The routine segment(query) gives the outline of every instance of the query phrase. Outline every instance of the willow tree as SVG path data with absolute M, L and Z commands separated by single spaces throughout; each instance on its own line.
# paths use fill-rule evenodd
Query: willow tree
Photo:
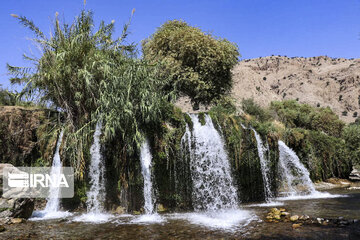
M 145 59 L 150 61 L 161 62 L 163 67 L 162 71 L 165 76 L 169 75 L 171 80 L 164 90 L 175 90 L 179 94 L 189 95 L 194 102 L 203 102 L 207 103 L 219 97 L 231 89 L 232 85 L 231 72 L 232 67 L 237 63 L 239 54 L 238 47 L 234 44 L 225 39 L 218 38 L 209 33 L 204 33 L 198 28 L 190 26 L 185 21 L 173 20 L 165 23 L 151 36 L 143 42 L 142 48 Z
M 143 60 L 136 59 L 134 44 L 124 44 L 131 18 L 124 26 L 120 37 L 113 38 L 115 21 L 108 24 L 101 22 L 97 30 L 95 30 L 92 11 L 84 11 L 70 24 L 61 24 L 56 13 L 52 32 L 49 38 L 30 20 L 22 16 L 13 15 L 23 25 L 32 31 L 34 35 L 33 40 L 41 51 L 40 57 L 24 55 L 24 58 L 32 63 L 32 67 L 16 67 L 8 65 L 9 72 L 13 75 L 10 82 L 24 84 L 24 91 L 29 93 L 39 92 L 43 101 L 56 107 L 65 114 L 68 133 L 66 140 L 66 150 L 73 165 L 81 175 L 84 171 L 86 155 L 88 151 L 95 122 L 103 121 L 104 141 L 110 140 L 116 136 L 121 138 L 125 149 L 131 152 L 134 146 L 138 146 L 141 142 L 147 124 L 161 121 L 161 107 L 166 96 L 160 94 L 156 89 L 161 89 L 165 80 L 159 81 L 156 66 L 150 65 Z

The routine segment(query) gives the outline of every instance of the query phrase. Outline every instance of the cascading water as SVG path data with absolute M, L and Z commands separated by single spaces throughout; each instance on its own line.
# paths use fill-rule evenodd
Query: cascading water
M 196 211 L 203 210 L 233 209 L 237 208 L 238 204 L 237 192 L 233 184 L 228 157 L 224 147 L 224 144 L 220 135 L 214 127 L 210 117 L 205 114 L 205 125 L 202 126 L 197 115 L 190 115 L 193 123 L 193 135 L 190 153 L 190 165 L 192 170 L 193 190 L 193 205 Z
M 58 187 L 51 186 L 50 188 L 48 201 L 44 210 L 45 213 L 51 213 L 59 211 L 60 203 L 59 198 L 60 192 L 60 188 Z M 60 147 L 62 142 L 63 134 L 63 130 L 62 130 L 59 135 L 56 147 L 56 150 L 53 159 L 52 168 L 50 174 L 51 177 L 56 176 L 60 176 L 61 172 L 61 167 L 62 165 L 60 157 Z
M 196 213 L 185 214 L 185 218 L 193 223 L 213 228 L 232 228 L 240 223 L 251 221 L 254 216 L 247 211 L 239 210 L 237 192 L 233 184 L 230 165 L 223 140 L 218 132 L 215 128 L 211 119 L 208 115 L 205 115 L 205 124 L 203 125 L 200 123 L 198 115 L 192 113 L 190 116 L 193 124 L 193 128 L 191 132 L 189 126 L 186 126 L 186 131 L 182 139 L 182 152 L 188 152 L 190 159 L 190 169 L 193 186 L 192 191 L 192 203 Z
M 308 198 L 322 198 L 331 197 L 330 194 L 316 191 L 313 183 L 310 178 L 310 173 L 300 161 L 300 160 L 294 151 L 287 146 L 283 141 L 279 140 L 278 142 L 279 148 L 279 167 L 283 180 L 288 191 L 287 191 L 285 199 L 289 199 Z
M 259 155 L 261 168 L 263 181 L 264 185 L 265 201 L 268 202 L 274 197 L 272 191 L 271 192 L 270 175 L 270 165 L 269 167 L 270 162 L 269 155 L 267 157 L 265 153 L 269 153 L 269 148 L 267 144 L 265 148 L 260 136 L 256 131 L 255 129 L 251 128 L 251 129 L 254 133 L 257 142 L 257 146 L 258 154 Z
M 280 140 L 278 143 L 279 147 L 279 166 L 282 171 L 282 175 L 286 182 L 287 187 L 290 195 L 298 195 L 303 190 L 307 193 L 311 193 L 316 191 L 312 182 L 310 178 L 310 174 L 303 164 L 300 161 L 298 157 L 294 151 L 288 147 L 285 143 Z M 301 186 L 303 189 L 299 189 Z
M 101 153 L 101 149 L 100 140 L 102 124 L 99 121 L 96 125 L 95 133 L 93 137 L 94 139 L 93 143 L 90 149 L 91 159 L 90 167 L 89 171 L 90 183 L 91 186 L 89 191 L 87 193 L 87 199 L 86 203 L 87 207 L 87 213 L 74 220 L 79 221 L 100 222 L 107 221 L 110 215 L 102 213 L 104 210 L 102 205 L 105 201 L 105 181 L 104 176 L 105 172 L 105 168 L 103 160 Z
M 144 187 L 143 191 L 144 199 L 144 209 L 145 215 L 143 215 L 133 221 L 134 222 L 161 222 L 164 220 L 156 213 L 154 213 L 154 199 L 151 170 L 152 155 L 151 155 L 149 143 L 147 138 L 141 146 L 140 151 L 140 160 L 143 178 L 144 180 Z
M 49 191 L 49 195 L 45 209 L 42 211 L 34 212 L 33 217 L 32 219 L 35 220 L 48 219 L 65 217 L 71 214 L 69 212 L 65 212 L 59 211 L 60 207 L 60 188 L 51 185 Z M 61 170 L 62 164 L 60 156 L 60 149 L 62 142 L 64 131 L 65 130 L 62 130 L 59 135 L 53 159 L 52 166 L 50 173 L 50 178 L 53 179 L 59 179 L 60 173 L 61 175 Z
M 150 151 L 148 140 L 146 139 L 144 143 L 142 144 L 141 149 L 140 155 L 142 172 L 143 177 L 144 181 L 144 191 L 143 189 L 144 195 L 144 206 L 145 214 L 152 214 L 154 209 L 153 202 L 153 193 L 151 177 L 151 172 L 150 170 L 152 157 Z
M 100 213 L 104 210 L 102 204 L 105 200 L 105 182 L 104 176 L 105 168 L 100 150 L 101 146 L 100 144 L 101 128 L 102 126 L 100 122 L 98 122 L 95 130 L 94 137 L 94 141 L 90 149 L 91 158 L 91 162 L 89 171 L 90 181 L 91 186 L 89 191 L 87 193 L 87 199 L 86 203 L 88 212 Z

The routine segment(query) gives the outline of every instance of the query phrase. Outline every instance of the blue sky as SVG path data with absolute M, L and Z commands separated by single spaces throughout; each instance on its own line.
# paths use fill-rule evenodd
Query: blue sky
M 360 58 L 360 0 L 216 0 L 176 0 L 154 0 L 150 1 L 140 0 L 88 0 L 86 8 L 94 11 L 96 22 L 102 19 L 108 22 L 114 19 L 120 32 L 122 24 L 126 22 L 133 8 L 136 9 L 130 30 L 129 41 L 137 43 L 150 35 L 165 21 L 173 19 L 182 19 L 193 25 L 238 44 L 243 59 L 272 55 L 302 56 L 306 57 L 322 55 L 327 55 L 331 57 Z M 51 21 L 57 11 L 70 23 L 83 7 L 83 0 L 30 0 L 17 0 L 15 1 L 2 1 L 0 9 L 0 84 L 11 89 L 6 69 L 6 63 L 19 66 L 26 65 L 22 58 L 22 53 L 34 48 L 28 38 L 32 37 L 31 33 L 20 25 L 9 15 L 12 13 L 25 16 L 34 21 L 47 35 L 50 31 Z

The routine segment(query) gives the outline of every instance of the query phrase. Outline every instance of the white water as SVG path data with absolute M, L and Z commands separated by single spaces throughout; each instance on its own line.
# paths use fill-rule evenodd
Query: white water
M 149 144 L 147 138 L 143 144 L 142 144 L 140 152 L 140 156 L 143 179 L 144 179 L 144 188 L 143 192 L 144 196 L 144 206 L 145 214 L 152 214 L 154 209 L 153 202 L 153 193 L 151 175 L 151 169 L 150 171 L 151 166 L 152 156 L 150 150 Z
M 167 214 L 167 218 L 173 220 L 185 220 L 193 224 L 206 227 L 212 229 L 220 229 L 228 231 L 236 231 L 242 228 L 250 223 L 250 222 L 258 219 L 255 214 L 254 214 L 249 211 L 232 209 L 227 209 L 229 210 L 213 211 L 203 212 L 183 213 Z
M 212 120 L 208 115 L 205 115 L 205 125 L 201 125 L 198 115 L 190 115 L 193 125 L 193 129 L 191 132 L 188 125 L 186 131 L 182 139 L 181 150 L 183 153 L 188 152 L 190 156 L 190 165 L 193 188 L 192 201 L 195 213 L 174 214 L 170 217 L 174 219 L 183 219 L 188 221 L 193 224 L 204 226 L 210 228 L 217 228 L 228 230 L 233 230 L 248 224 L 257 217 L 249 211 L 241 210 L 238 207 L 238 201 L 237 192 L 232 180 L 229 160 L 226 152 L 224 143 L 219 133 L 214 127 Z
M 49 191 L 49 195 L 45 209 L 41 211 L 37 211 L 33 213 L 31 220 L 41 220 L 61 218 L 71 215 L 71 213 L 62 211 L 59 211 L 60 207 L 60 188 L 51 185 Z M 60 133 L 58 138 L 54 155 L 51 169 L 50 174 L 51 179 L 59 179 L 61 173 L 61 169 L 62 165 L 60 155 L 60 147 L 62 143 L 63 135 L 64 131 L 63 129 Z M 57 177 L 54 176 L 59 176 Z
M 162 222 L 164 218 L 160 217 L 157 213 L 154 213 L 154 198 L 152 182 L 151 176 L 151 169 L 152 157 L 148 140 L 146 139 L 142 145 L 140 151 L 140 158 L 142 173 L 144 181 L 144 187 L 143 191 L 144 197 L 144 207 L 145 215 L 143 215 L 132 221 L 132 222 L 139 223 L 145 222 L 147 223 L 151 223 Z
M 105 201 L 105 180 L 104 178 L 105 168 L 103 160 L 101 153 L 101 147 L 100 142 L 101 130 L 102 126 L 99 121 L 96 126 L 95 132 L 93 137 L 94 139 L 93 143 L 90 149 L 91 159 L 90 167 L 89 171 L 90 183 L 91 186 L 89 191 L 87 193 L 87 199 L 86 203 L 87 207 L 87 213 L 80 216 L 74 219 L 74 221 L 81 221 L 99 223 L 107 221 L 111 216 L 111 215 L 104 213 L 103 205 L 102 205 Z
M 228 157 L 225 150 L 223 141 L 219 133 L 214 127 L 210 117 L 205 114 L 205 125 L 202 126 L 197 115 L 190 115 L 193 123 L 193 135 L 191 138 L 189 129 L 185 134 L 188 135 L 183 137 L 183 140 L 187 139 L 190 155 L 190 165 L 193 184 L 193 206 L 196 211 L 213 211 L 221 209 L 236 209 L 238 206 L 237 192 L 233 184 Z
M 265 201 L 269 203 L 272 198 L 274 197 L 270 187 L 270 165 L 269 167 L 270 162 L 269 155 L 267 157 L 265 153 L 269 153 L 269 149 L 267 144 L 267 148 L 265 148 L 260 136 L 256 131 L 255 129 L 251 128 L 251 129 L 254 133 L 257 142 L 257 146 L 258 154 L 259 155 L 261 168 L 263 181 L 264 185 Z
M 328 193 L 316 191 L 313 183 L 310 178 L 310 173 L 300 161 L 300 160 L 294 151 L 288 147 L 285 143 L 280 140 L 278 141 L 279 149 L 279 169 L 281 172 L 282 178 L 285 184 L 284 188 L 288 190 L 283 194 L 286 196 L 278 198 L 280 200 L 293 200 L 302 199 L 321 198 L 336 197 Z
M 55 212 L 59 211 L 60 203 L 59 199 L 60 191 L 60 187 L 50 186 L 49 197 L 44 212 L 46 213 Z M 52 168 L 50 174 L 51 177 L 56 176 L 60 176 L 61 172 L 61 167 L 62 165 L 59 152 L 62 141 L 63 135 L 63 130 L 62 130 L 59 135 L 56 147 L 56 150 L 53 159 Z

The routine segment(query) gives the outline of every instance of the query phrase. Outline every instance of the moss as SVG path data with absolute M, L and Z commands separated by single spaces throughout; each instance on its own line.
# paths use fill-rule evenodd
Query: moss
M 189 126 L 190 130 L 194 129 L 193 128 L 193 123 L 190 116 L 186 113 L 183 114 L 183 115 L 185 123 Z
M 202 126 L 204 126 L 206 123 L 205 117 L 205 113 L 203 112 L 202 112 L 198 114 L 199 121 Z

